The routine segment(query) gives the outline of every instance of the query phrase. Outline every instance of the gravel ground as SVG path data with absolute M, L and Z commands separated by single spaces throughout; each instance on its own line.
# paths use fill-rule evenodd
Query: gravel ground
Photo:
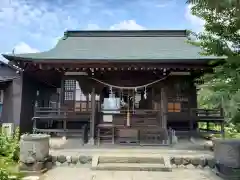
M 140 171 L 142 172 L 136 171 L 132 172 L 130 171 L 124 172 L 126 171 L 92 171 L 88 168 L 84 168 L 64 167 L 58 167 L 49 171 L 39 179 L 42 180 L 67 180 L 65 179 L 74 180 L 193 180 L 191 179 L 198 180 L 223 180 L 217 176 L 209 170 L 207 169 L 173 169 L 173 172 L 148 172 Z

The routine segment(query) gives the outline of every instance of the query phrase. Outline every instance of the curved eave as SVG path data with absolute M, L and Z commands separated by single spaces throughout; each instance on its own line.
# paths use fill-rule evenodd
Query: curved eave
M 22 57 L 15 55 L 2 54 L 3 57 L 10 61 L 33 61 L 33 58 L 28 58 Z
M 10 61 L 21 62 L 43 63 L 103 63 L 107 62 L 120 63 L 134 63 L 138 62 L 145 63 L 188 63 L 200 63 L 198 64 L 206 63 L 217 60 L 225 60 L 222 58 L 210 58 L 190 59 L 63 59 L 43 58 L 25 57 L 14 55 L 12 55 L 2 54 L 2 56 Z

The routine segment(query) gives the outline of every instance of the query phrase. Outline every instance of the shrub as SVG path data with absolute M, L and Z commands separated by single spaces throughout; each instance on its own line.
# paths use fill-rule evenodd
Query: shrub
M 8 161 L 8 159 L 1 158 L 0 161 L 0 180 L 20 180 L 23 176 L 23 174 L 17 171 L 15 164 L 12 163 Z
M 16 128 L 16 129 L 13 136 L 11 137 L 9 137 L 3 132 L 0 133 L 0 156 L 9 158 L 9 160 L 11 160 L 15 162 L 18 162 L 19 158 L 20 147 L 19 146 L 19 128 Z
M 8 137 L 5 132 L 0 132 L 0 180 L 17 180 L 21 179 L 22 175 L 17 170 L 17 163 L 19 159 L 19 154 L 20 150 L 19 145 L 19 128 L 16 128 L 16 129 L 13 136 L 12 137 Z
M 236 138 L 240 138 L 240 133 L 237 127 L 237 126 L 232 123 L 228 123 L 230 124 L 227 124 L 227 127 L 226 125 L 224 129 L 225 133 L 225 138 L 230 138 L 228 139 Z M 211 123 L 210 124 L 210 130 L 220 131 L 220 126 L 217 126 Z M 221 138 L 222 135 L 220 134 L 213 134 L 211 135 L 210 136 L 210 137 L 214 137 Z M 206 124 L 202 123 L 200 123 L 199 126 L 201 128 L 206 129 Z

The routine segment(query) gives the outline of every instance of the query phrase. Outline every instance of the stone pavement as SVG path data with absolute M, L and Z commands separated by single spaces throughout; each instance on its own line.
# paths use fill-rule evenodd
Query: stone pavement
M 51 138 L 51 142 L 50 140 L 51 147 L 58 145 L 62 147 L 55 148 L 51 148 L 50 150 L 50 154 L 55 156 L 59 155 L 72 156 L 76 156 L 85 155 L 92 156 L 96 154 L 113 154 L 117 153 L 132 154 L 143 154 L 141 153 L 150 154 L 162 154 L 177 155 L 194 155 L 203 156 L 210 155 L 211 157 L 212 153 L 208 150 L 204 149 L 204 145 L 205 141 L 198 141 L 194 142 L 194 143 L 187 140 L 182 140 L 178 143 L 172 147 L 166 146 L 138 146 L 108 145 L 104 145 L 99 147 L 90 145 L 90 146 L 86 145 L 82 146 L 78 143 L 79 139 L 71 139 L 63 140 L 60 138 Z
M 65 179 L 72 180 L 193 180 L 191 179 L 198 180 L 222 180 L 221 178 L 217 177 L 214 173 L 207 169 L 173 169 L 173 172 L 156 172 L 134 171 L 93 171 L 88 168 L 66 167 L 57 167 L 49 171 L 38 180 L 67 180 Z

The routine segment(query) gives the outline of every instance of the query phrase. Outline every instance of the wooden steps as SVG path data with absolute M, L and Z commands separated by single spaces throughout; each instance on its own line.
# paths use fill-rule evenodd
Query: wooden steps
M 92 165 L 92 169 L 95 170 L 124 171 L 172 171 L 172 170 L 169 157 L 165 156 L 160 157 L 152 155 L 131 155 L 118 154 L 114 155 L 97 155 L 93 156 Z

